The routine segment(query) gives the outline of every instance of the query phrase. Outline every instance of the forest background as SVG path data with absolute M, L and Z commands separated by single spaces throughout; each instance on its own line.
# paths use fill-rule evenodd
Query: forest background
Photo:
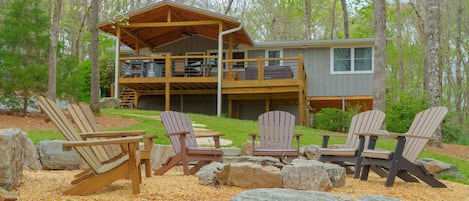
M 385 18 L 387 39 L 385 77 L 387 125 L 393 127 L 393 131 L 407 131 L 402 120 L 405 115 L 411 121 L 415 114 L 431 105 L 430 90 L 426 85 L 430 82 L 436 82 L 440 90 L 437 95 L 441 105 L 448 107 L 450 112 L 442 128 L 443 141 L 469 144 L 469 94 L 469 56 L 469 16 L 467 8 L 469 0 L 407 0 L 386 0 Z M 49 56 L 56 54 L 57 77 L 57 96 L 65 100 L 90 102 L 90 97 L 92 78 L 92 28 L 92 2 L 99 4 L 98 20 L 102 21 L 115 18 L 127 12 L 161 1 L 155 0 L 109 0 L 105 1 L 89 0 L 0 0 L 0 104 L 5 106 L 10 111 L 26 112 L 32 96 L 46 93 L 48 89 L 48 70 L 51 64 Z M 374 0 L 202 0 L 175 0 L 180 3 L 205 9 L 239 18 L 253 40 L 265 41 L 274 40 L 311 40 L 357 38 L 376 38 Z M 114 80 L 114 51 L 108 51 L 114 48 L 114 39 L 100 32 L 99 37 L 99 88 L 102 96 L 109 96 L 110 87 Z M 429 6 L 437 6 L 438 28 L 437 35 L 439 52 L 437 56 L 438 65 L 432 67 L 436 74 L 437 79 L 428 78 L 425 66 L 426 59 L 425 40 L 429 34 L 426 28 L 426 17 L 434 13 L 426 12 L 425 6 Z M 51 40 L 57 40 L 56 51 L 50 51 L 54 46 Z M 427 2 L 438 2 L 433 5 Z

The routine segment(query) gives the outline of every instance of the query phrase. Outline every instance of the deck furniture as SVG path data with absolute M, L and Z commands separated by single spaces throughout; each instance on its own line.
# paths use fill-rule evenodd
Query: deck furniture
M 384 112 L 377 110 L 369 110 L 355 115 L 352 117 L 348 133 L 346 142 L 343 148 L 328 148 L 328 141 L 331 136 L 339 136 L 337 135 L 332 135 L 328 134 L 323 136 L 322 148 L 319 149 L 320 155 L 319 161 L 326 162 L 330 162 L 338 164 L 347 168 L 347 173 L 354 173 L 354 178 L 359 178 L 361 167 L 361 160 L 360 155 L 364 148 L 368 143 L 368 136 L 365 140 L 365 136 L 361 135 L 361 136 L 354 134 L 361 133 L 376 133 L 383 124 L 384 122 L 385 116 Z M 351 166 L 355 167 L 353 171 L 349 168 Z
M 255 134 L 249 134 L 252 139 L 252 156 L 267 156 L 278 157 L 285 160 L 290 161 L 294 158 L 297 158 L 299 155 L 300 137 L 303 135 L 299 134 L 294 134 L 295 121 L 295 117 L 293 114 L 283 111 L 270 111 L 260 115 L 258 118 L 259 126 L 259 135 Z M 255 145 L 255 141 L 257 137 L 259 137 L 260 143 L 260 147 L 256 148 Z M 297 141 L 297 145 L 296 149 L 292 148 L 292 143 L 294 137 Z
M 94 133 L 102 131 L 89 105 L 84 103 L 74 104 L 72 103 L 67 106 L 67 109 L 72 117 L 79 130 L 83 133 Z M 151 160 L 150 162 L 151 155 L 151 151 L 153 147 L 153 139 L 157 137 L 156 135 L 145 135 L 145 131 L 141 130 L 135 131 L 117 131 L 118 135 L 115 137 L 120 137 L 136 135 L 143 136 L 144 141 L 144 145 L 140 152 L 141 163 L 145 166 L 145 172 L 146 177 L 151 177 Z M 106 146 L 105 149 L 108 155 L 114 156 L 118 155 L 122 152 L 121 147 L 113 145 L 115 146 Z
M 186 69 L 184 60 L 176 60 L 174 63 L 174 72 L 173 76 L 177 76 L 178 77 L 180 76 L 184 77 L 186 76 L 185 67 Z
M 204 137 L 213 137 L 215 148 L 202 148 L 198 147 L 195 134 L 192 125 L 192 121 L 183 113 L 172 111 L 166 111 L 160 113 L 161 120 L 167 132 L 166 136 L 170 139 L 175 155 L 167 159 L 163 166 L 156 170 L 154 174 L 157 175 L 162 175 L 173 167 L 182 163 L 184 175 L 190 175 L 195 173 L 203 166 L 213 161 L 223 162 L 223 153 L 220 147 L 220 142 L 219 138 L 223 134 L 218 134 L 204 135 Z M 189 162 L 196 162 L 193 167 L 189 169 Z
M 363 165 L 361 180 L 367 180 L 369 172 L 370 166 L 375 165 L 388 170 L 388 175 L 385 184 L 388 187 L 393 186 L 394 182 L 396 176 L 407 182 L 418 182 L 417 178 L 431 186 L 442 188 L 447 186 L 436 179 L 420 164 L 416 163 L 417 158 L 427 143 L 432 137 L 433 133 L 435 132 L 447 113 L 447 108 L 443 107 L 432 107 L 417 114 L 406 134 L 394 133 L 390 134 L 391 137 L 397 137 L 397 144 L 394 151 L 366 149 L 362 152 L 362 167 Z M 378 134 L 373 134 L 370 139 L 370 143 L 374 143 L 378 136 L 383 136 Z
M 138 153 L 138 143 L 142 141 L 143 137 L 139 136 L 123 137 L 106 139 L 84 140 L 90 138 L 102 137 L 105 133 L 83 133 L 79 135 L 75 130 L 64 114 L 55 102 L 40 96 L 37 101 L 42 110 L 57 127 L 68 141 L 63 143 L 64 150 L 74 148 L 89 168 L 76 175 L 74 179 L 71 183 L 72 187 L 65 191 L 64 194 L 71 195 L 87 195 L 92 194 L 119 179 L 130 178 L 132 190 L 133 194 L 140 194 L 140 184 L 141 180 L 140 173 L 140 161 Z M 125 148 L 125 152 L 117 156 L 109 156 L 103 147 L 108 145 L 119 145 Z

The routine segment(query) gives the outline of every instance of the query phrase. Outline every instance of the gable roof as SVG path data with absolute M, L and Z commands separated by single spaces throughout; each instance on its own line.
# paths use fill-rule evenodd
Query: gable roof
M 238 19 L 225 15 L 171 1 L 166 0 L 132 11 L 114 19 L 106 20 L 99 24 L 99 28 L 105 32 L 117 36 L 117 26 L 121 26 L 121 42 L 133 49 L 147 47 L 152 48 L 188 37 L 195 35 L 199 35 L 218 40 L 219 28 L 220 22 L 223 26 L 223 31 L 235 28 L 242 25 Z M 234 32 L 233 43 L 238 44 L 242 44 L 252 46 L 253 42 L 246 30 L 243 27 L 241 30 Z M 228 37 L 224 37 L 223 41 L 228 42 Z

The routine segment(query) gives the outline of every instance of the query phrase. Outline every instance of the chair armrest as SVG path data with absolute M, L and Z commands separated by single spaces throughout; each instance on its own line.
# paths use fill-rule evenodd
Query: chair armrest
M 217 133 L 213 134 L 205 134 L 201 136 L 196 136 L 196 138 L 205 137 L 215 137 L 226 136 L 224 134 L 220 134 Z
M 168 137 L 174 136 L 181 135 L 186 135 L 190 133 L 190 131 L 181 131 L 183 132 L 180 132 L 168 133 L 164 135 Z
M 85 139 L 88 138 L 113 138 L 118 137 L 137 136 L 144 135 L 145 133 L 145 131 L 141 130 L 138 130 L 134 131 L 106 131 L 87 133 L 81 133 L 80 136 Z
M 375 136 L 380 137 L 378 136 L 387 137 L 391 136 L 389 134 L 379 133 L 353 133 L 353 135 L 364 136 Z
M 410 134 L 396 133 L 391 133 L 390 136 L 395 137 L 404 137 L 417 138 L 422 139 L 435 140 L 435 138 L 431 137 L 427 137 L 423 136 Z
M 137 143 L 143 140 L 143 137 L 139 136 L 135 136 L 131 137 L 114 138 L 108 139 L 102 139 L 86 141 L 68 141 L 63 143 L 63 150 L 67 151 L 71 149 L 72 147 L 83 146 L 90 146 L 105 145 L 118 144 L 122 144 Z

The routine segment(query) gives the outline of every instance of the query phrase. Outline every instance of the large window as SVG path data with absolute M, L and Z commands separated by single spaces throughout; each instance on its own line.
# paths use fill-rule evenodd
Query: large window
M 342 73 L 373 73 L 373 52 L 371 47 L 359 47 L 357 48 L 331 48 L 331 73 L 339 74 Z

